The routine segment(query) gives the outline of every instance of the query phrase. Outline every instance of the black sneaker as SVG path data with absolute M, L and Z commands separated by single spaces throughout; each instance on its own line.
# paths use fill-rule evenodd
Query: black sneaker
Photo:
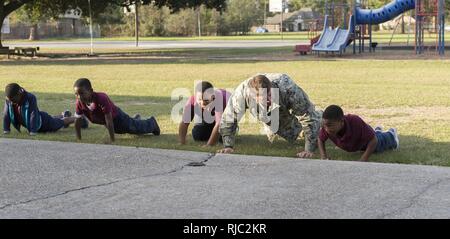
M 155 126 L 156 128 L 152 133 L 157 136 L 160 135 L 160 128 L 155 118 L 153 116 L 149 118 L 150 121 L 154 121 Z
M 63 118 L 71 117 L 72 115 L 72 113 L 68 110 L 67 110 L 63 112 L 62 113 Z

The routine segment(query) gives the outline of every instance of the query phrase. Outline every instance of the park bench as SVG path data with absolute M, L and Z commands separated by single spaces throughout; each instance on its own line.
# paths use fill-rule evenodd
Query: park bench
M 9 59 L 11 54 L 14 53 L 8 48 L 10 47 L 1 47 L 0 50 L 0 55 L 7 55 L 8 59 Z
M 39 47 L 15 47 L 14 49 L 14 53 L 17 55 L 30 56 L 34 57 L 38 53 L 36 52 L 40 50 Z

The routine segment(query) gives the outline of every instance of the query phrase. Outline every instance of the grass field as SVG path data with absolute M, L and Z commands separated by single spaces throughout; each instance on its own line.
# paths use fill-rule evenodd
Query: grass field
M 93 61 L 0 61 L 0 83 L 1 87 L 11 82 L 16 82 L 37 96 L 40 109 L 56 115 L 66 109 L 74 110 L 74 97 L 72 85 L 77 78 L 86 77 L 92 80 L 95 90 L 108 93 L 114 102 L 129 114 L 140 113 L 144 116 L 156 115 L 162 129 L 162 135 L 158 137 L 123 135 L 118 136 L 115 144 L 140 147 L 149 147 L 213 152 L 221 147 L 203 148 L 189 137 L 188 145 L 180 146 L 177 141 L 177 122 L 172 122 L 170 117 L 171 109 L 179 101 L 172 101 L 170 96 L 173 88 L 186 88 L 192 91 L 194 80 L 207 80 L 221 88 L 234 88 L 243 80 L 258 72 L 283 72 L 289 74 L 306 92 L 319 109 L 323 109 L 330 104 L 340 104 L 347 113 L 360 114 L 371 126 L 397 127 L 400 135 L 401 145 L 400 150 L 372 156 L 371 161 L 380 162 L 450 166 L 450 60 L 365 60 L 352 59 L 300 61 L 229 61 L 193 59 L 162 61 L 120 59 L 115 61 L 98 59 Z M 283 156 L 294 156 L 297 151 L 302 149 L 304 143 L 301 139 L 293 146 L 280 139 L 270 145 L 265 136 L 260 134 L 259 125 L 252 124 L 248 120 L 241 126 L 236 149 L 237 153 L 244 154 Z M 103 143 L 108 136 L 104 127 L 91 124 L 89 129 L 83 131 L 83 143 Z M 32 139 L 76 142 L 73 126 L 54 134 L 42 134 Z M 360 153 L 345 153 L 328 143 L 330 155 L 333 159 L 344 160 L 359 160 Z M 1 137 L 30 139 L 26 133 L 14 132 L 10 135 Z M 4 98 L 3 90 L 0 97 Z

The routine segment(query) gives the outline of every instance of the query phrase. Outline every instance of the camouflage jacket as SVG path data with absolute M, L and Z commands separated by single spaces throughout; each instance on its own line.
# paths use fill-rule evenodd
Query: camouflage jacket
M 305 139 L 305 150 L 312 152 L 317 148 L 317 142 L 318 132 L 320 128 L 321 114 L 315 111 L 315 106 L 309 99 L 307 95 L 288 75 L 279 73 L 268 73 L 264 74 L 272 83 L 272 87 L 271 92 L 278 92 L 278 94 L 272 94 L 272 104 L 268 107 L 261 107 L 260 109 L 255 101 L 255 97 L 251 97 L 252 88 L 248 85 L 252 77 L 244 81 L 236 88 L 231 97 L 223 114 L 219 132 L 222 135 L 224 147 L 233 147 L 234 145 L 236 131 L 238 123 L 244 115 L 246 110 L 249 109 L 251 115 L 267 125 L 272 125 L 264 118 L 274 112 L 278 113 L 280 122 L 286 120 L 287 116 L 295 116 L 298 120 L 304 133 Z M 268 112 L 259 112 L 265 108 Z

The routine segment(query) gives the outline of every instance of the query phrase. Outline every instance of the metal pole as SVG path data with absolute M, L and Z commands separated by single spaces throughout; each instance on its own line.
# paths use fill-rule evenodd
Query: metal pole
M 445 42 L 444 38 L 445 32 L 445 11 L 444 0 L 439 0 L 439 8 L 438 12 L 439 16 L 439 53 L 440 55 L 444 55 L 445 53 Z
M 139 2 L 141 1 L 137 0 L 135 3 L 135 39 L 136 47 L 140 46 L 139 45 Z
M 372 50 L 372 25 L 369 25 L 369 30 L 368 28 L 369 32 L 369 51 L 371 54 Z
M 442 53 L 444 56 L 445 52 L 445 4 L 444 0 L 442 0 L 442 10 L 441 8 L 442 12 Z
M 335 26 L 335 6 L 333 1 L 332 3 L 332 7 L 331 11 L 332 17 L 332 25 L 331 25 L 333 29 Z
M 90 55 L 94 55 L 93 46 L 93 34 L 92 17 L 91 2 L 92 1 L 88 0 L 89 9 L 89 13 L 90 31 Z
M 411 29 L 411 19 L 412 17 L 410 13 L 409 17 L 408 30 L 407 47 L 408 46 L 409 46 L 410 35 Z
M 281 40 L 283 40 L 283 18 L 284 14 L 283 16 L 284 12 L 284 0 L 282 0 L 281 13 Z
M 419 30 L 418 26 L 419 22 L 418 15 L 419 8 L 417 7 L 419 6 L 418 1 L 420 0 L 416 0 L 415 3 L 415 18 L 416 22 L 415 27 L 415 46 L 414 46 L 416 54 L 418 54 L 418 28 Z

